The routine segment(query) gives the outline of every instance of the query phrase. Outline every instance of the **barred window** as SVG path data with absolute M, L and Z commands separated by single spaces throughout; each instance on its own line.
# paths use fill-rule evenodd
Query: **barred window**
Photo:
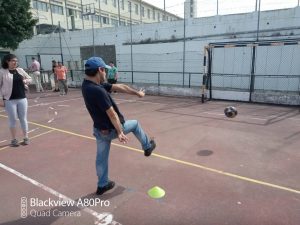
M 57 14 L 64 15 L 63 11 L 63 7 L 61 6 L 59 6 L 51 4 L 51 7 L 52 13 Z
M 135 4 L 135 11 L 136 15 L 139 15 L 139 11 L 138 13 L 139 9 L 138 4 Z

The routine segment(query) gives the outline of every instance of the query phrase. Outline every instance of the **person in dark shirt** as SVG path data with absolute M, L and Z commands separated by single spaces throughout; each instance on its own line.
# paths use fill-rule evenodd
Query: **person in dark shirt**
M 25 89 L 31 81 L 31 77 L 21 68 L 17 68 L 17 58 L 14 54 L 9 54 L 4 56 L 2 60 L 2 69 L 0 69 L 0 87 L 1 103 L 0 105 L 4 106 L 9 118 L 9 125 L 12 138 L 11 146 L 16 147 L 20 145 L 16 137 L 17 130 L 16 129 L 16 123 L 18 117 L 19 118 L 24 137 L 22 144 L 29 145 L 28 132 L 27 112 L 28 104 L 27 99 L 25 93 Z
M 54 82 L 55 86 L 53 92 L 59 92 L 58 81 L 57 76 L 55 72 L 55 68 L 57 67 L 57 62 L 54 60 L 52 60 L 52 69 L 54 80 Z
M 128 139 L 126 135 L 131 132 L 134 134 L 141 144 L 144 151 L 144 156 L 150 156 L 156 145 L 155 141 L 147 136 L 137 120 L 126 120 L 118 108 L 118 107 L 112 98 L 110 94 L 112 91 L 116 91 L 136 95 L 139 97 L 144 97 L 145 93 L 143 90 L 137 91 L 124 84 L 110 84 L 106 82 L 106 74 L 105 69 L 109 68 L 101 58 L 97 57 L 93 57 L 88 59 L 85 65 L 85 78 L 82 84 L 82 92 L 86 107 L 94 123 L 93 126 L 93 132 L 97 142 L 96 170 L 98 178 L 97 190 L 96 194 L 100 195 L 114 187 L 116 183 L 108 179 L 108 161 L 111 143 L 112 140 L 118 138 L 121 143 L 127 143 Z

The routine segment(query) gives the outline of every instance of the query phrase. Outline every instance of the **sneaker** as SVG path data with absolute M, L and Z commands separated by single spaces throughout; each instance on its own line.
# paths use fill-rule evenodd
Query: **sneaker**
M 97 195 L 101 195 L 107 191 L 112 189 L 113 187 L 114 189 L 115 183 L 114 181 L 109 181 L 108 184 L 103 187 L 98 187 L 96 193 Z
M 24 138 L 22 144 L 25 145 L 29 145 L 29 138 Z
M 19 145 L 19 143 L 17 139 L 13 139 L 11 142 L 10 146 L 13 147 L 18 147 Z
M 156 144 L 154 140 L 155 139 L 151 139 L 150 141 L 151 147 L 148 149 L 144 151 L 144 155 L 147 157 L 151 155 L 153 150 L 156 148 Z

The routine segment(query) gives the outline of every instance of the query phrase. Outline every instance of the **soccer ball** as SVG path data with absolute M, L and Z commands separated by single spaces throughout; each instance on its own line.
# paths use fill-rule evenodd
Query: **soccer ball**
M 230 118 L 234 118 L 238 113 L 236 108 L 232 106 L 229 106 L 224 109 L 224 113 L 226 116 L 226 117 Z

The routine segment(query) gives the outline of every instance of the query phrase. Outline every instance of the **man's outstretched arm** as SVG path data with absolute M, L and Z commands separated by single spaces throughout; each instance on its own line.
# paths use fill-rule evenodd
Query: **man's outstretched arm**
M 132 88 L 124 84 L 113 84 L 111 90 L 112 91 L 116 91 L 125 93 L 129 94 L 136 95 L 139 97 L 144 97 L 145 95 L 145 91 L 141 89 L 140 91 L 139 89 L 139 91 Z

